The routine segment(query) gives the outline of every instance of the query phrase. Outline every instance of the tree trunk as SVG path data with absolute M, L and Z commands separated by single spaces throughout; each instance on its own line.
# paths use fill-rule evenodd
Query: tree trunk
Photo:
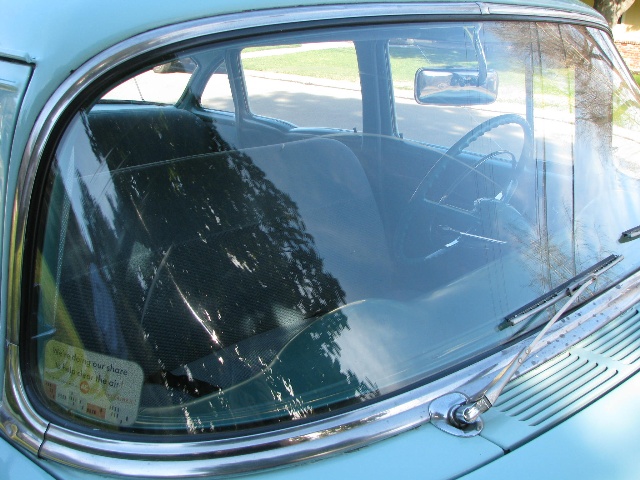
M 631 6 L 634 2 L 634 0 L 594 0 L 594 8 L 603 15 L 605 19 L 611 28 L 617 23 L 619 19 Z

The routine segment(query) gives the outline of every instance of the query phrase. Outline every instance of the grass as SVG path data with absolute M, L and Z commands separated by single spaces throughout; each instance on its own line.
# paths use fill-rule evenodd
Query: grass
M 335 80 L 359 82 L 359 75 L 355 50 L 347 47 L 315 50 L 265 57 L 247 58 L 243 59 L 243 67 L 248 70 L 254 70 Z M 401 85 L 410 84 L 412 89 L 414 77 L 417 70 L 428 63 L 425 59 L 414 56 L 391 56 L 391 64 L 394 81 Z
M 261 57 L 243 58 L 243 67 L 247 70 L 263 71 L 276 73 L 359 83 L 359 75 L 355 48 L 347 46 L 338 46 L 334 48 L 289 52 Z M 475 61 L 465 61 L 457 51 L 446 56 L 441 52 L 430 52 L 423 49 L 419 51 L 409 46 L 396 46 L 392 45 L 390 49 L 390 60 L 393 77 L 394 90 L 413 91 L 416 71 L 421 67 L 444 68 L 448 65 L 464 66 L 473 69 L 478 67 Z M 500 96 L 504 101 L 518 101 L 521 97 L 524 84 L 524 74 L 507 67 L 500 72 Z M 545 90 L 547 94 L 560 93 L 549 90 L 554 82 L 549 82 Z M 261 50 L 272 49 L 268 47 L 257 47 Z M 561 88 L 567 88 L 565 84 Z
M 418 69 L 426 66 L 424 59 L 413 57 L 401 58 L 395 57 L 391 57 L 390 60 L 392 74 L 395 88 L 413 89 L 414 78 Z
M 244 69 L 335 80 L 359 82 L 359 75 L 355 50 L 348 47 L 336 47 L 336 48 L 313 50 L 260 57 L 242 59 Z M 478 67 L 474 62 L 468 62 L 468 66 L 453 54 L 451 58 L 443 59 L 441 54 L 436 58 L 425 57 L 423 52 L 416 53 L 415 49 L 403 47 L 392 47 L 390 60 L 395 88 L 412 89 L 415 75 L 418 69 L 424 67 L 443 68 L 447 63 L 474 68 Z M 290 47 L 289 45 L 279 47 L 255 47 L 244 51 L 256 51 Z
M 293 48 L 299 47 L 302 45 L 300 44 L 289 44 L 285 45 L 266 46 L 250 47 L 243 50 L 245 52 L 252 52 L 270 50 Z
M 345 80 L 357 82 L 359 78 L 355 50 L 348 48 L 331 48 L 333 49 L 316 50 L 273 56 L 249 58 L 243 59 L 243 68 L 248 70 L 267 71 L 276 73 L 296 75 L 335 80 Z

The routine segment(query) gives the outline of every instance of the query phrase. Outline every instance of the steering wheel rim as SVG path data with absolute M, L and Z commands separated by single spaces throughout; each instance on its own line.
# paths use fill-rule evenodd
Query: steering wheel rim
M 515 114 L 503 114 L 486 120 L 475 127 L 464 135 L 448 149 L 445 153 L 434 165 L 420 183 L 413 195 L 411 201 L 432 189 L 433 185 L 447 168 L 451 160 L 455 159 L 472 143 L 487 133 L 501 126 L 505 125 L 514 124 L 520 126 L 523 132 L 523 144 L 521 152 L 514 166 L 511 181 L 514 181 L 521 173 L 525 164 L 532 158 L 533 136 L 529 123 L 522 116 Z M 476 165 L 480 165 L 487 157 L 492 156 L 494 152 L 483 157 Z
M 529 124 L 522 116 L 515 114 L 506 114 L 493 117 L 483 122 L 465 134 L 449 148 L 423 178 L 411 197 L 406 207 L 400 216 L 394 240 L 395 255 L 400 262 L 406 264 L 412 264 L 424 262 L 438 255 L 447 244 L 423 256 L 410 257 L 403 253 L 411 220 L 416 214 L 419 205 L 426 200 L 426 195 L 446 170 L 451 160 L 456 158 L 472 143 L 487 133 L 502 125 L 514 124 L 520 126 L 523 132 L 523 145 L 520 155 L 514 164 L 509 181 L 502 193 L 500 201 L 508 203 L 517 185 L 517 179 L 522 172 L 526 163 L 533 157 L 533 135 Z M 474 170 L 488 159 L 504 151 L 496 151 L 484 156 L 473 166 L 469 166 L 470 172 Z M 447 197 L 443 196 L 432 204 L 439 204 Z M 468 216 L 473 219 L 473 214 Z

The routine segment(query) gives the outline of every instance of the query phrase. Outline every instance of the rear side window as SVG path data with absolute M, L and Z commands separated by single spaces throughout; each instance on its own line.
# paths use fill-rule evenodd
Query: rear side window
M 228 112 L 234 112 L 235 109 L 230 84 L 231 81 L 228 76 L 228 71 L 224 60 L 214 71 L 207 82 L 206 86 L 200 97 L 200 104 L 204 109 L 218 110 Z
M 254 114 L 283 120 L 300 127 L 329 127 L 362 132 L 362 112 L 359 71 L 356 53 L 353 42 L 313 42 L 302 44 L 291 44 L 244 48 L 241 55 L 250 109 Z M 340 115 L 336 115 L 334 105 L 338 97 L 344 108 Z
M 118 85 L 103 96 L 101 101 L 125 101 L 162 104 L 176 104 L 184 93 L 192 74 L 198 66 L 191 58 L 186 57 L 161 64 L 148 71 L 142 73 Z

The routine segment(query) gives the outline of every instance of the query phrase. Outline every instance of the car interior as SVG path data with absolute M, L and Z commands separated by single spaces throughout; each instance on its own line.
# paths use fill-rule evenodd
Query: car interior
M 310 340 L 327 334 L 325 357 L 335 358 L 335 339 L 358 323 L 346 313 L 376 305 L 386 319 L 432 341 L 434 373 L 449 365 L 435 358 L 466 343 L 487 339 L 499 332 L 496 313 L 513 311 L 561 273 L 544 270 L 547 254 L 539 246 L 553 238 L 560 253 L 572 240 L 561 217 L 552 217 L 540 230 L 541 192 L 561 204 L 573 181 L 571 164 L 538 161 L 528 112 L 493 111 L 467 129 L 453 122 L 439 130 L 456 141 L 406 139 L 397 131 L 403 99 L 389 94 L 394 88 L 387 60 L 390 41 L 354 38 L 362 119 L 361 129 L 334 128 L 330 125 L 306 126 L 252 112 L 241 53 L 237 47 L 189 50 L 148 68 L 134 70 L 120 83 L 133 82 L 152 71 L 155 76 L 188 75 L 186 89 L 171 104 L 134 99 L 114 99 L 106 95 L 83 106 L 70 122 L 56 152 L 46 186 L 38 283 L 39 320 L 58 341 L 138 363 L 145 377 L 139 408 L 166 421 L 167 407 L 181 418 L 180 408 L 203 397 L 231 398 L 229 392 L 262 375 L 301 347 L 292 344 L 305 331 Z M 212 78 L 229 85 L 229 112 L 203 106 L 203 93 Z M 508 149 L 495 140 L 485 152 L 468 147 L 505 127 L 509 130 Z M 365 388 L 361 390 L 382 394 L 408 379 Z M 423 84 L 443 72 L 417 73 Z M 477 323 L 469 322 L 469 307 L 481 313 Z M 288 99 L 278 92 L 272 101 L 285 105 Z M 258 409 L 263 420 L 277 410 Z M 394 40 L 398 50 L 416 46 Z M 475 300 L 455 306 L 460 296 Z M 454 67 L 446 67 L 455 78 L 462 76 Z M 245 408 L 254 400 L 236 401 Z M 439 334 L 426 333 L 437 324 Z M 438 38 L 425 37 L 424 46 Z M 461 329 L 463 337 L 450 334 Z

